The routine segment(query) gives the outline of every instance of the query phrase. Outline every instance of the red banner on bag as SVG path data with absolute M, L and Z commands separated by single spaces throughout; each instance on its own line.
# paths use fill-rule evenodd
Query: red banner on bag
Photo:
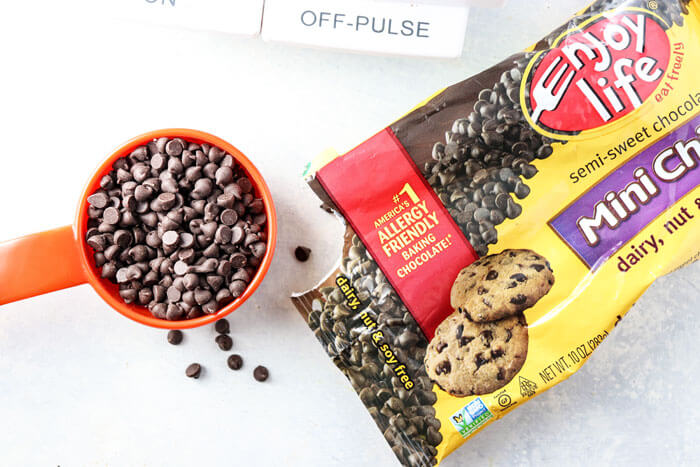
M 477 255 L 441 202 L 390 129 L 385 129 L 358 147 L 328 164 L 317 173 L 317 178 L 343 215 L 355 231 L 422 329 L 428 339 L 432 338 L 436 327 L 453 311 L 450 305 L 450 289 L 459 271 L 477 259 Z

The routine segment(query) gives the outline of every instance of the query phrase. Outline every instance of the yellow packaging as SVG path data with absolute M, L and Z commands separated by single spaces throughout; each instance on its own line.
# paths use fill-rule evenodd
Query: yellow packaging
M 337 366 L 346 375 L 403 465 L 435 465 L 485 426 L 576 372 L 655 278 L 695 261 L 699 257 L 700 207 L 700 3 L 696 0 L 596 1 L 533 47 L 474 77 L 443 90 L 398 121 L 344 155 L 327 154 L 308 167 L 308 182 L 321 199 L 344 219 L 348 225 L 340 265 L 313 289 L 291 298 Z

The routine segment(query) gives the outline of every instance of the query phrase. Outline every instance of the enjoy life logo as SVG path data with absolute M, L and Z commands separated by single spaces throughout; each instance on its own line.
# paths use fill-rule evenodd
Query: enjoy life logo
M 663 27 L 659 24 L 660 18 L 647 11 L 639 9 L 628 9 L 608 12 L 586 22 L 559 38 L 554 47 L 535 56 L 526 71 L 521 98 L 521 104 L 531 125 L 543 134 L 574 134 L 584 130 L 594 129 L 618 120 L 641 106 L 654 92 L 664 76 L 670 57 L 670 42 Z

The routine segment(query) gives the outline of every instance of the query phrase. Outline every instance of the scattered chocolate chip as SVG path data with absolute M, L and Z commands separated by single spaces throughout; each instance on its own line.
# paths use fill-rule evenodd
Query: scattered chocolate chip
M 303 246 L 297 246 L 294 253 L 297 260 L 301 262 L 305 262 L 309 259 L 311 251 L 312 250 L 308 248 Z
M 220 349 L 224 351 L 228 351 L 232 348 L 233 344 L 233 341 L 231 337 L 226 334 L 221 334 L 217 336 L 215 340 Z
M 228 320 L 224 318 L 217 320 L 215 324 L 215 331 L 220 334 L 229 334 L 230 330 L 230 326 Z
M 253 374 L 255 379 L 260 382 L 263 382 L 267 380 L 269 376 L 269 372 L 267 368 L 264 366 L 257 366 L 254 370 Z
M 167 335 L 167 339 L 170 344 L 174 345 L 178 345 L 182 342 L 183 338 L 183 333 L 179 330 L 170 330 Z
M 243 363 L 243 360 L 241 356 L 237 354 L 233 354 L 228 357 L 227 362 L 228 367 L 233 370 L 238 370 L 242 367 Z
M 200 364 L 196 363 L 192 363 L 187 367 L 186 372 L 185 371 L 187 377 L 197 379 L 201 376 L 202 368 Z

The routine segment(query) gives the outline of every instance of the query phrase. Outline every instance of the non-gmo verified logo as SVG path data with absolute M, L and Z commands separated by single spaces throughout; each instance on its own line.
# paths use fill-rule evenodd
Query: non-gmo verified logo
M 479 397 L 470 402 L 451 416 L 450 420 L 455 428 L 463 438 L 466 438 L 476 431 L 490 419 L 494 416 Z

